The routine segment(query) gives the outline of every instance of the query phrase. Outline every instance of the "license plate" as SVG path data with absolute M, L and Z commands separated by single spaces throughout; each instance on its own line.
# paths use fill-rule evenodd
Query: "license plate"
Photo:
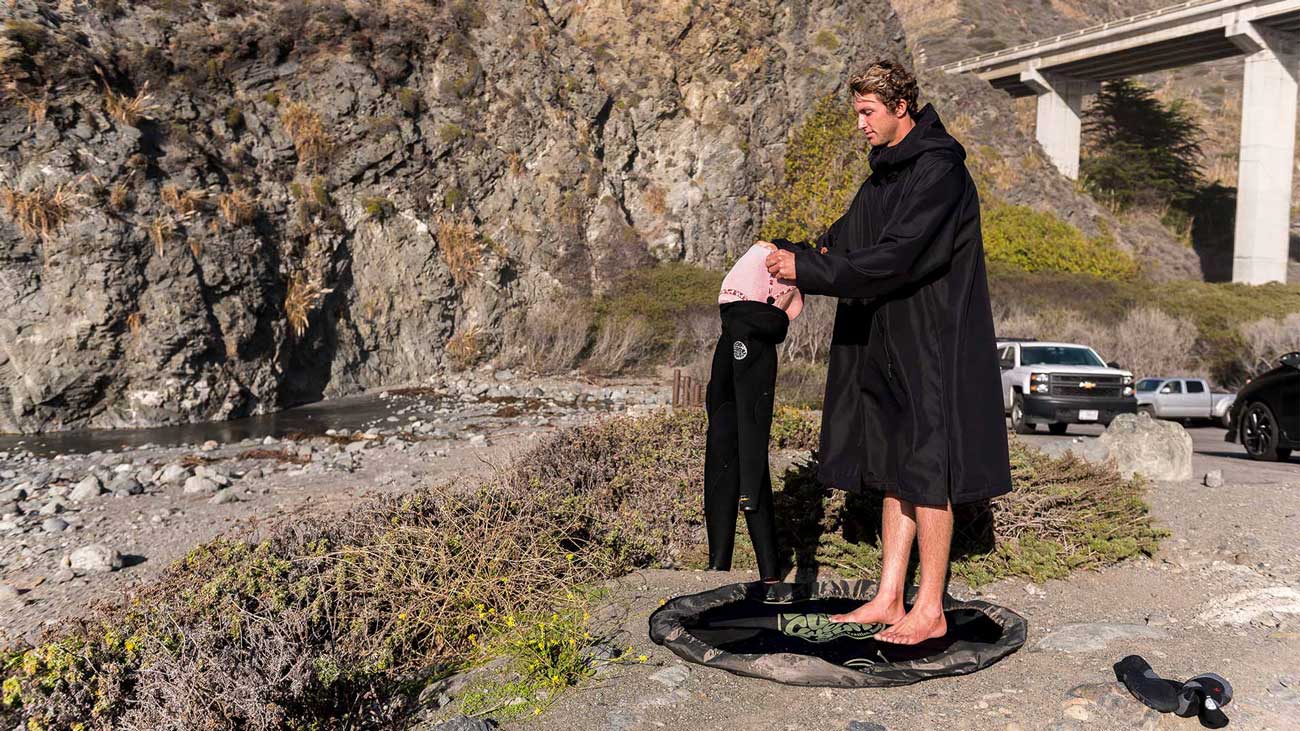
M 1099 415 L 1097 410 L 1079 410 L 1079 417 L 1080 421 L 1096 421 Z

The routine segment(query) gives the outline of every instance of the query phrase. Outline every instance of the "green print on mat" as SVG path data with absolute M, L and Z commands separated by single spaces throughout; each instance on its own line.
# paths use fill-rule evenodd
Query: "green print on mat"
M 829 614 L 811 613 L 809 614 L 778 614 L 778 629 L 784 634 L 814 643 L 823 643 L 843 639 L 868 639 L 884 629 L 885 625 L 831 622 Z

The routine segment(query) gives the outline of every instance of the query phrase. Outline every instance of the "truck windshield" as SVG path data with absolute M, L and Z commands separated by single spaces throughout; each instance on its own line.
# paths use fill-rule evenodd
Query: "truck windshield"
M 1091 349 L 1079 347 L 1049 346 L 1022 347 L 1021 358 L 1021 365 L 1053 365 L 1076 366 L 1105 366 L 1105 364 Z
M 1136 388 L 1137 392 L 1152 392 L 1156 390 L 1163 381 L 1159 379 L 1143 379 L 1137 383 Z

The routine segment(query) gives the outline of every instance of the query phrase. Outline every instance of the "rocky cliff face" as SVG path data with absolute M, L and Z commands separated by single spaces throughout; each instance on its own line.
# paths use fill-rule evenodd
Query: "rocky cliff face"
M 761 191 L 779 176 L 787 136 L 813 100 L 841 85 L 848 68 L 880 55 L 905 56 L 901 26 L 887 2 L 746 0 L 718 3 L 554 0 L 291 2 L 164 0 L 56 4 L 21 0 L 5 4 L 0 57 L 0 387 L 0 431 L 153 424 L 230 417 L 371 386 L 416 380 L 442 367 L 449 339 L 464 347 L 494 347 L 504 312 L 547 298 L 606 291 L 624 271 L 660 259 L 715 265 L 749 245 L 764 213 Z

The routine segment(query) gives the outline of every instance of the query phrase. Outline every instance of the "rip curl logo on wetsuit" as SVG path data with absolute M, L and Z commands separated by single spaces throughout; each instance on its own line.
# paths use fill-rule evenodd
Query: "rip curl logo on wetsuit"
M 735 341 L 733 344 L 733 355 L 736 360 L 742 360 L 747 357 L 748 352 L 747 347 L 742 341 Z

